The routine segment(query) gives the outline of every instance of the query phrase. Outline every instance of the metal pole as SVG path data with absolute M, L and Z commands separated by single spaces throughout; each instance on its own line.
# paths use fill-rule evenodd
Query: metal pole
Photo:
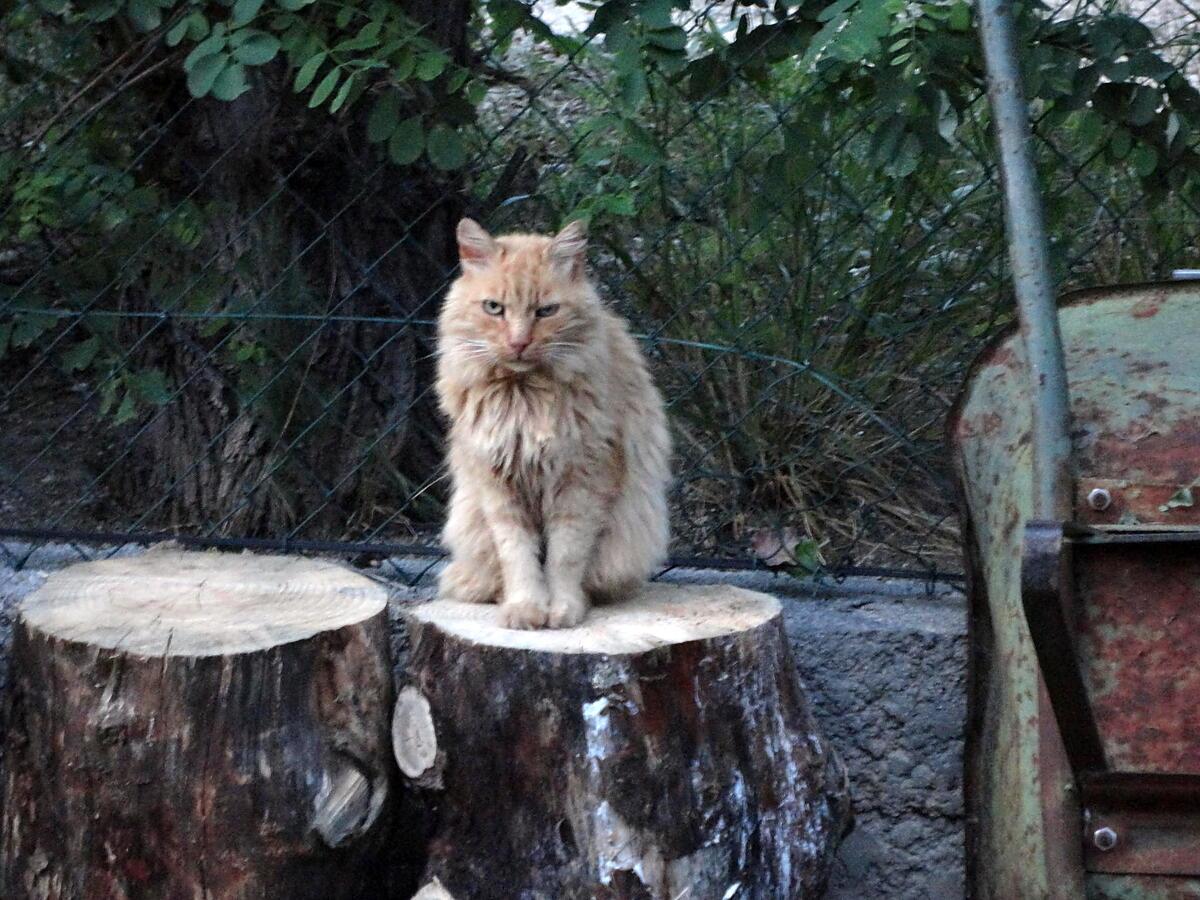
M 1034 399 L 1033 424 L 1034 519 L 1065 521 L 1072 515 L 1072 493 L 1069 394 L 1054 289 L 1050 273 L 1044 221 L 1032 151 L 1032 135 L 1016 51 L 1012 0 L 978 0 L 977 9 L 987 72 L 989 100 L 999 149 L 1009 255 L 1021 329 L 1027 352 Z

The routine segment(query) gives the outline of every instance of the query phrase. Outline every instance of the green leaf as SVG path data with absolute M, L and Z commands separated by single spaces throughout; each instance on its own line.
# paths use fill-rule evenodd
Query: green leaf
M 390 73 L 393 79 L 398 82 L 406 81 L 413 73 L 415 69 L 417 61 L 416 56 L 411 49 L 407 49 L 402 50 L 399 56 L 393 63 L 391 67 Z
M 645 39 L 652 44 L 665 50 L 676 51 L 684 51 L 687 45 L 687 33 L 680 27 L 675 26 L 668 28 L 649 32 Z
M 647 28 L 659 30 L 672 27 L 671 14 L 671 0 L 642 0 L 637 7 L 636 13 Z
M 114 418 L 114 422 L 119 425 L 124 424 L 134 419 L 136 415 L 136 409 L 133 397 L 132 392 L 127 390 L 117 410 Z
M 57 317 L 38 314 L 22 314 L 16 317 L 11 336 L 11 342 L 14 347 L 24 348 L 29 346 L 44 333 L 54 327 L 58 321 Z
M 235 25 L 239 25 L 244 24 L 250 21 L 257 15 L 263 4 L 264 0 L 237 0 L 233 7 L 232 20 Z
M 418 159 L 425 148 L 425 137 L 420 117 L 412 117 L 400 123 L 395 127 L 388 144 L 388 155 L 392 162 L 398 165 L 408 165 Z
M 191 13 L 185 20 L 188 24 L 187 37 L 193 41 L 201 41 L 209 35 L 210 31 L 210 26 L 208 21 L 204 14 L 198 10 Z
M 191 25 L 191 16 L 180 19 L 167 33 L 166 38 L 166 42 L 169 47 L 174 47 L 178 45 L 187 34 Z
M 94 360 L 100 347 L 100 342 L 98 336 L 93 336 L 76 344 L 61 355 L 61 362 L 66 372 L 70 373 L 88 368 Z
M 1174 66 L 1163 59 L 1157 54 L 1148 50 L 1141 50 L 1131 56 L 1129 63 L 1129 70 L 1131 75 L 1148 77 L 1160 82 L 1165 80 L 1176 71 Z
M 641 64 L 641 60 L 636 48 L 631 47 L 621 51 L 615 58 L 618 70 L 617 82 L 620 99 L 626 108 L 630 110 L 638 109 L 648 93 L 646 76 Z
M 418 79 L 422 81 L 430 81 L 438 77 L 445 68 L 449 60 L 445 54 L 439 52 L 423 53 L 416 64 L 415 73 Z
M 345 103 L 355 82 L 355 74 L 351 74 L 342 84 L 330 107 L 331 113 L 337 113 Z
M 920 142 L 915 134 L 909 133 L 904 135 L 891 159 L 884 165 L 884 172 L 896 178 L 904 178 L 910 175 L 916 170 L 921 150 Z
M 1128 120 L 1130 124 L 1137 126 L 1148 124 L 1156 115 L 1161 96 L 1158 90 L 1144 85 L 1139 85 L 1135 89 L 1129 104 Z
M 341 74 L 340 67 L 335 67 L 325 76 L 317 86 L 308 104 L 308 108 L 315 108 L 321 105 L 331 94 L 339 81 Z
M 226 48 L 226 38 L 224 34 L 214 34 L 199 43 L 186 57 L 183 65 L 184 71 L 190 73 L 194 67 L 200 60 L 220 52 Z
M 290 11 L 297 11 L 315 2 L 315 0 L 275 0 L 282 9 Z
M 620 194 L 607 194 L 600 197 L 597 205 L 605 211 L 613 215 L 628 217 L 636 215 L 636 206 L 634 198 L 628 193 Z
M 1118 128 L 1113 132 L 1109 142 L 1109 148 L 1114 158 L 1121 160 L 1126 158 L 1130 151 L 1132 146 L 1132 137 L 1129 131 L 1123 128 Z
M 447 80 L 445 84 L 445 89 L 447 93 L 451 94 L 460 90 L 466 83 L 470 76 L 470 70 L 464 67 L 457 67 L 454 72 Z
M 460 168 L 465 163 L 465 149 L 462 142 L 461 137 L 457 131 L 444 125 L 436 125 L 430 132 L 427 139 L 426 151 L 432 164 L 440 169 L 448 171 Z
M 321 66 L 325 61 L 327 56 L 326 52 L 322 51 L 312 56 L 302 65 L 297 74 L 294 84 L 294 92 L 302 92 L 311 84 Z
M 161 9 L 155 0 L 129 0 L 127 10 L 128 17 L 138 29 L 144 31 L 150 31 L 161 25 L 162 17 Z
M 380 42 L 378 34 L 378 23 L 369 23 L 354 37 L 341 42 L 332 49 L 335 54 L 343 54 L 371 48 L 377 46 Z
M 246 65 L 256 66 L 263 65 L 271 61 L 277 54 L 280 48 L 280 40 L 269 33 L 259 31 L 255 33 L 238 46 L 233 52 L 234 59 Z
M 212 95 L 221 101 L 232 101 L 250 89 L 246 79 L 244 67 L 237 63 L 231 63 L 219 73 L 212 85 Z
M 157 406 L 161 406 L 169 402 L 171 397 L 164 372 L 156 368 L 150 368 L 129 376 L 127 380 L 132 393 L 136 393 L 138 399 Z
M 380 97 L 375 104 L 368 119 L 367 130 L 367 140 L 372 143 L 378 143 L 388 140 L 399 125 L 400 97 L 396 91 L 389 90 Z
M 704 99 L 716 92 L 726 90 L 730 85 L 730 72 L 718 54 L 713 53 L 695 60 L 687 67 L 687 91 L 689 98 L 695 100 Z
M 1154 147 L 1144 144 L 1140 144 L 1130 152 L 1128 159 L 1134 170 L 1140 177 L 1147 177 L 1155 171 L 1158 161 L 1158 156 Z
M 1104 120 L 1096 111 L 1089 109 L 1083 109 L 1077 114 L 1076 136 L 1083 148 L 1091 151 L 1101 146 L 1104 139 Z
M 229 59 L 228 54 L 223 52 L 204 57 L 196 62 L 187 76 L 187 86 L 190 93 L 197 98 L 206 96 L 212 89 L 215 82 L 228 63 Z
M 820 569 L 821 563 L 818 545 L 814 540 L 805 539 L 796 543 L 792 551 L 792 555 L 795 560 L 795 568 L 800 573 L 806 575 L 813 575 Z

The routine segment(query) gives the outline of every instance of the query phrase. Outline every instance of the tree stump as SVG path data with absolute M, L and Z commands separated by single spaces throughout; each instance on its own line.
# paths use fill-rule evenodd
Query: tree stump
M 142 556 L 81 564 L 55 574 L 23 603 L 15 630 L 8 726 L 5 737 L 3 822 L 0 826 L 0 896 L 46 900 L 225 900 L 229 898 L 372 898 L 382 896 L 382 855 L 397 780 L 388 737 L 393 690 L 383 588 L 339 566 L 304 559 L 154 550 Z
M 789 652 L 777 600 L 736 588 L 652 585 L 626 603 L 595 608 L 581 627 L 558 631 L 514 631 L 499 627 L 496 606 L 436 601 L 406 612 L 411 640 L 406 685 L 399 694 L 393 725 L 394 750 L 401 770 L 419 794 L 431 838 L 419 898 L 443 900 L 645 898 L 655 900 L 777 900 L 819 897 L 850 814 L 845 770 L 814 722 Z

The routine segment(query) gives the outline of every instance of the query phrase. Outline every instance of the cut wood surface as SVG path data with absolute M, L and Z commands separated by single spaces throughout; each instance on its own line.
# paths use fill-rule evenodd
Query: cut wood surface
M 135 898 L 371 898 L 387 896 L 386 841 L 396 785 L 388 728 L 393 695 L 383 588 L 338 565 L 297 558 L 163 551 L 84 564 L 56 573 L 22 604 L 15 632 L 4 763 L 4 805 L 0 836 L 0 892 L 4 897 L 55 900 Z
M 497 607 L 437 601 L 407 611 L 411 648 L 393 725 L 394 751 L 409 785 L 418 791 L 430 840 L 421 896 L 473 900 L 494 898 L 649 898 L 653 900 L 783 900 L 819 897 L 850 814 L 844 768 L 815 725 L 789 652 L 777 600 L 732 587 L 652 585 L 624 603 L 594 608 L 581 626 L 570 630 L 514 631 L 500 627 Z

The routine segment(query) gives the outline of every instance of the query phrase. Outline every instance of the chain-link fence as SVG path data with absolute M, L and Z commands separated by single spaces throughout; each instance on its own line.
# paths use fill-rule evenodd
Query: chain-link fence
M 452 227 L 466 213 L 496 230 L 549 230 L 578 215 L 592 219 L 592 271 L 606 300 L 631 320 L 651 359 L 675 428 L 674 551 L 678 561 L 929 574 L 958 572 L 957 533 L 942 441 L 943 422 L 970 359 L 1011 318 L 998 187 L 982 82 L 965 70 L 959 83 L 946 76 L 975 50 L 968 6 L 955 1 L 879 6 L 869 44 L 853 45 L 875 4 L 709 5 L 638 3 L 530 7 L 516 3 L 402 4 L 419 36 L 379 66 L 359 65 L 362 52 L 381 52 L 377 7 L 347 2 L 326 27 L 357 36 L 311 45 L 304 4 L 115 2 L 10 6 L 0 44 L 0 520 L 10 556 L 46 540 L 124 540 L 168 533 L 234 545 L 434 554 L 445 491 L 440 422 L 431 398 L 432 321 L 455 268 Z M 1135 9 L 1084 3 L 1037 11 L 1028 64 L 1053 253 L 1064 287 L 1147 279 L 1200 263 L 1195 193 L 1197 13 L 1180 0 L 1155 0 Z M 883 54 L 898 87 L 893 88 L 870 54 Z

